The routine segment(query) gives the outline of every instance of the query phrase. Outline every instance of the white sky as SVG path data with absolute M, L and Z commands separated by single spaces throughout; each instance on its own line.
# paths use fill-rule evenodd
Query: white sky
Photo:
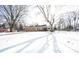
M 37 23 L 41 25 L 43 24 L 47 24 L 47 21 L 46 23 L 45 19 L 42 14 L 38 8 L 34 8 L 34 6 L 33 6 L 29 9 L 29 13 L 27 17 L 26 23 L 31 24 L 37 24 Z M 54 9 L 53 10 L 54 12 Z
M 45 22 L 43 17 L 41 16 L 43 15 L 39 15 L 39 9 L 38 8 L 34 8 L 34 6 L 30 7 L 27 18 L 24 19 L 26 19 L 26 23 L 31 24 L 36 24 L 36 23 L 40 24 L 44 24 Z
M 42 24 L 47 24 L 47 23 L 44 18 L 43 16 L 40 12 L 38 8 L 34 8 L 34 6 L 33 6 L 31 7 L 30 7 L 28 16 L 26 17 L 28 18 L 25 18 L 27 24 L 37 24 L 37 23 L 41 25 Z M 56 18 L 62 13 L 68 12 L 71 11 L 79 11 L 79 5 L 52 5 L 51 8 L 51 13 L 54 14 L 54 12 L 56 17 L 54 18 Z
M 6 4 L 5 5 L 7 4 L 8 6 L 8 4 L 13 5 L 20 5 L 18 4 L 23 5 L 28 5 L 26 4 L 31 5 L 35 5 L 39 4 L 37 5 L 41 4 L 45 4 L 43 5 L 47 4 L 60 5 L 79 5 L 79 1 L 77 0 L 15 0 L 17 1 L 13 0 L 0 0 L 0 4 L 2 5 Z
M 52 12 L 54 12 L 55 10 L 56 16 L 57 16 L 62 13 L 69 11 L 75 10 L 79 10 L 78 6 L 79 8 L 78 4 L 79 6 L 79 0 L 15 0 L 17 1 L 13 0 L 0 0 L 0 4 L 3 5 L 49 5 L 49 4 L 53 6 L 55 6 L 53 7 L 52 8 Z M 26 23 L 31 24 L 35 23 L 44 24 L 48 24 L 43 20 L 41 20 L 45 18 L 42 18 L 41 14 L 40 16 L 38 15 L 37 14 L 36 10 L 31 10 L 29 14 L 29 17 L 24 19 L 27 21 L 26 22 Z M 56 4 L 57 6 L 56 10 L 54 7 L 55 7 Z M 61 5 L 61 6 L 60 7 L 60 5 Z M 72 7 L 72 5 L 73 5 L 73 6 Z M 75 6 L 74 7 L 74 5 L 75 5 Z M 30 16 L 30 15 L 31 15 L 32 16 Z

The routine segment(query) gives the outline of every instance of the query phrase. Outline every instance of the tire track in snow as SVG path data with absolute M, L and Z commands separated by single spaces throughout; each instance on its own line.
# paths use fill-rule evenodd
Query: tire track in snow
M 52 33 L 53 44 L 54 50 L 52 50 L 56 53 L 61 53 L 61 52 L 57 44 L 57 40 L 55 36 L 54 37 L 54 33 Z
M 30 45 L 39 39 L 41 39 L 39 38 L 37 39 L 32 41 L 28 44 L 26 45 L 22 48 L 17 51 L 17 53 L 20 53 L 21 52 Z M 47 35 L 42 37 L 41 38 L 43 38 L 49 36 L 50 34 Z
M 21 45 L 26 43 L 31 42 L 33 41 L 33 42 L 38 39 L 48 36 L 50 34 L 45 35 L 40 37 L 39 37 L 26 41 L 25 41 L 21 43 L 20 43 L 7 47 L 0 50 L 0 53 L 8 50 Z M 22 48 L 19 50 L 19 52 L 23 50 L 26 46 Z M 29 43 L 29 44 L 27 46 L 31 44 Z

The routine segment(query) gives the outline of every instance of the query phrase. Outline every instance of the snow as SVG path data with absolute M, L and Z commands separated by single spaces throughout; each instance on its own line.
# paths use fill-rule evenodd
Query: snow
M 60 46 L 60 50 L 63 52 L 70 53 L 68 52 L 72 53 L 70 52 L 75 52 L 79 53 L 79 46 L 78 48 L 79 44 L 79 32 L 69 32 L 64 31 L 60 32 L 57 32 L 55 33 L 57 41 L 58 41 L 58 45 Z M 58 33 L 60 34 L 57 34 Z
M 0 33 L 0 54 L 1 52 L 4 53 L 12 52 L 15 53 L 79 53 L 79 46 L 78 48 L 79 44 L 79 32 L 73 32 L 69 31 L 71 32 L 65 31 L 57 31 L 53 32 L 52 33 L 50 32 L 15 32 L 11 33 L 7 32 L 8 33 L 3 32 L 5 33 Z

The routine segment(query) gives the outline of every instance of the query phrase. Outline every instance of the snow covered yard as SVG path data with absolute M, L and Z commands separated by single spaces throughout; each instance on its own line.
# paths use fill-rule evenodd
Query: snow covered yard
M 23 33 L 19 33 L 19 34 L 13 34 L 13 35 L 4 35 L 4 36 L 0 36 L 0 52 L 4 51 L 7 52 L 7 50 L 10 51 L 11 49 L 14 49 L 12 50 L 13 53 L 15 51 L 16 52 L 17 49 L 19 49 L 19 45 L 21 50 L 21 46 L 26 46 L 27 44 L 31 44 L 32 41 L 38 40 L 38 41 L 40 40 L 41 41 L 42 39 L 39 38 L 45 37 L 49 35 L 47 32 L 23 32 Z M 37 42 L 38 44 L 39 42 Z M 36 46 L 37 44 L 35 44 Z M 39 39 L 39 40 L 38 39 Z M 44 41 L 43 41 L 44 42 Z M 42 43 L 42 42 L 41 42 Z
M 60 31 L 56 31 L 51 33 L 49 32 L 28 32 L 14 33 L 15 34 L 7 33 L 9 34 L 5 33 L 3 34 L 7 34 L 8 35 L 4 35 L 2 34 L 4 33 L 0 33 L 0 35 L 1 35 L 3 36 L 0 36 L 0 52 L 7 53 L 8 52 L 12 52 L 16 53 L 17 51 L 17 53 L 21 52 L 28 53 L 70 53 L 75 52 L 79 53 L 79 32 L 74 32 Z
M 55 31 L 55 36 L 57 40 L 58 45 L 61 51 L 67 53 L 71 52 L 69 53 L 74 52 L 75 52 L 79 53 L 79 32 L 75 32 L 69 31 L 70 32 L 64 31 L 57 31 L 56 33 Z

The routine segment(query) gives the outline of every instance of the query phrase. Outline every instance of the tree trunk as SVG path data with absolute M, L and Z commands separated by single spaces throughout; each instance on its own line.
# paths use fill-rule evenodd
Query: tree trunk
M 54 30 L 51 24 L 50 26 L 50 31 L 53 32 Z
M 10 32 L 13 32 L 13 26 L 14 28 L 13 24 L 11 27 L 10 25 Z
M 76 21 L 74 21 L 74 27 L 73 29 L 75 32 L 76 28 Z
M 10 27 L 10 32 L 13 32 L 13 28 Z

